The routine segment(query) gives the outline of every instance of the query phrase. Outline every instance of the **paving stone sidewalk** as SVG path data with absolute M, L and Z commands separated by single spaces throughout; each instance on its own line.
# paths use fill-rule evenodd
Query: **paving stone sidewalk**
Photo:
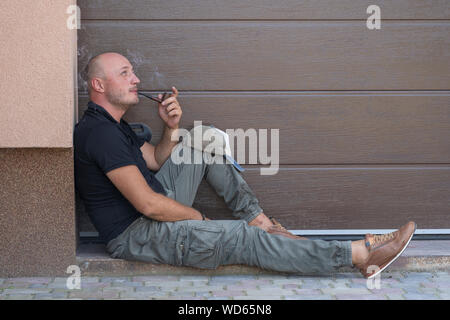
M 84 299 L 106 299 L 133 300 L 137 299 L 196 300 L 258 300 L 262 299 L 275 300 L 343 300 L 347 299 L 358 300 L 421 300 L 430 299 L 437 300 L 450 300 L 450 272 L 383 272 L 379 284 L 375 281 L 368 283 L 366 279 L 355 273 L 343 273 L 325 277 L 269 275 L 190 276 L 159 276 L 109 277 L 81 277 L 80 289 L 67 289 L 67 278 L 38 277 L 28 278 L 0 278 L 0 300 Z

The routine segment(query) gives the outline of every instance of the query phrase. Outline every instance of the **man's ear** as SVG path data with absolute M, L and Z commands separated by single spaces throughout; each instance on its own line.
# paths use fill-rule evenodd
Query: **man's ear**
M 102 92 L 102 94 L 105 90 L 104 89 L 104 84 L 102 80 L 103 79 L 97 78 L 93 78 L 91 81 L 91 85 L 93 89 L 94 90 L 98 92 Z

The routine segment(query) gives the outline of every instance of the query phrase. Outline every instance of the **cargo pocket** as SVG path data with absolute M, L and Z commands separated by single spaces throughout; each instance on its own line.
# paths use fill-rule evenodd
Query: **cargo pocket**
M 221 241 L 225 230 L 221 227 L 211 226 L 195 226 L 190 228 L 187 236 L 185 245 L 187 244 L 183 258 L 183 264 L 187 266 L 209 269 L 216 269 L 219 265 L 222 253 L 222 246 Z

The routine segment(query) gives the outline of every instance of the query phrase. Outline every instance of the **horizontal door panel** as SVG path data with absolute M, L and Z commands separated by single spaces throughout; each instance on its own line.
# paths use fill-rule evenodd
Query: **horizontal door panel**
M 415 221 L 420 229 L 450 229 L 450 166 L 428 166 L 320 166 L 283 166 L 275 176 L 260 176 L 260 168 L 253 166 L 246 166 L 246 170 L 242 174 L 257 198 L 266 215 L 274 217 L 287 228 L 292 230 L 361 229 L 394 229 L 411 220 Z M 201 181 L 193 207 L 213 219 L 235 219 L 230 210 L 207 182 Z M 82 232 L 96 232 L 84 210 L 83 203 L 77 198 L 78 229 Z
M 127 56 L 134 65 L 140 79 L 142 90 L 162 90 L 174 85 L 182 90 L 274 90 L 279 91 L 296 90 L 450 90 L 450 37 L 450 22 L 409 22 L 385 21 L 381 30 L 368 30 L 364 21 L 307 22 L 275 22 L 271 21 L 257 22 L 171 22 L 161 21 L 153 22 L 131 21 L 87 21 L 78 36 L 79 70 L 83 69 L 90 57 L 105 51 L 117 51 Z M 86 88 L 80 76 L 79 88 Z
M 394 229 L 411 220 L 416 221 L 419 229 L 450 228 L 450 167 L 414 167 L 402 166 L 388 167 L 384 166 L 370 167 L 307 167 L 283 166 L 277 174 L 272 176 L 261 176 L 258 168 L 247 169 L 242 175 L 259 200 L 260 204 L 266 215 L 274 217 L 290 230 L 306 229 Z M 231 212 L 206 182 L 202 182 L 193 206 L 212 219 L 232 219 Z
M 130 1 L 116 0 L 99 1 L 85 0 L 78 0 L 77 2 L 81 9 L 81 19 L 142 19 L 146 20 L 153 19 L 192 19 L 196 20 L 209 19 L 301 19 L 366 19 L 370 15 L 365 12 L 370 5 L 375 4 L 380 7 L 382 19 L 450 19 L 450 12 L 448 0 L 387 0 L 374 2 L 365 0 L 316 0 L 312 1 L 284 0 L 275 1 L 271 0 L 245 1 L 237 0 L 212 1 L 206 0 L 169 0 L 159 1 L 137 0 Z
M 211 124 L 225 131 L 241 129 L 253 139 L 247 138 L 244 149 L 234 138 L 233 156 L 242 164 L 263 163 L 265 154 L 258 146 L 260 142 L 268 146 L 267 156 L 273 156 L 273 164 L 277 158 L 280 164 L 385 163 L 450 163 L 450 93 L 414 93 L 408 92 L 391 94 L 387 93 L 254 93 L 193 93 L 180 91 L 179 99 L 183 112 L 181 128 L 192 128 L 195 121 L 200 121 L 204 124 Z M 124 118 L 129 122 L 143 122 L 150 126 L 153 134 L 152 143 L 156 144 L 160 141 L 164 125 L 158 114 L 157 103 L 141 97 L 140 103 L 128 111 Z M 79 118 L 84 113 L 88 100 L 87 96 L 81 95 L 79 101 Z M 279 145 L 278 158 L 272 149 L 271 134 Z M 252 152 L 253 158 L 249 156 L 250 147 L 255 147 Z M 276 129 L 278 129 L 278 139 L 276 139 Z M 268 137 L 262 136 L 265 130 Z

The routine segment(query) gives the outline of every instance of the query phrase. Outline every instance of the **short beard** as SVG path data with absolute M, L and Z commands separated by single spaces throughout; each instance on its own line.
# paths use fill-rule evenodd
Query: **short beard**
M 126 112 L 129 109 L 134 106 L 138 104 L 138 100 L 136 103 L 128 103 L 123 101 L 121 96 L 120 93 L 118 94 L 113 93 L 108 91 L 106 91 L 105 94 L 108 101 L 113 105 L 122 110 Z

